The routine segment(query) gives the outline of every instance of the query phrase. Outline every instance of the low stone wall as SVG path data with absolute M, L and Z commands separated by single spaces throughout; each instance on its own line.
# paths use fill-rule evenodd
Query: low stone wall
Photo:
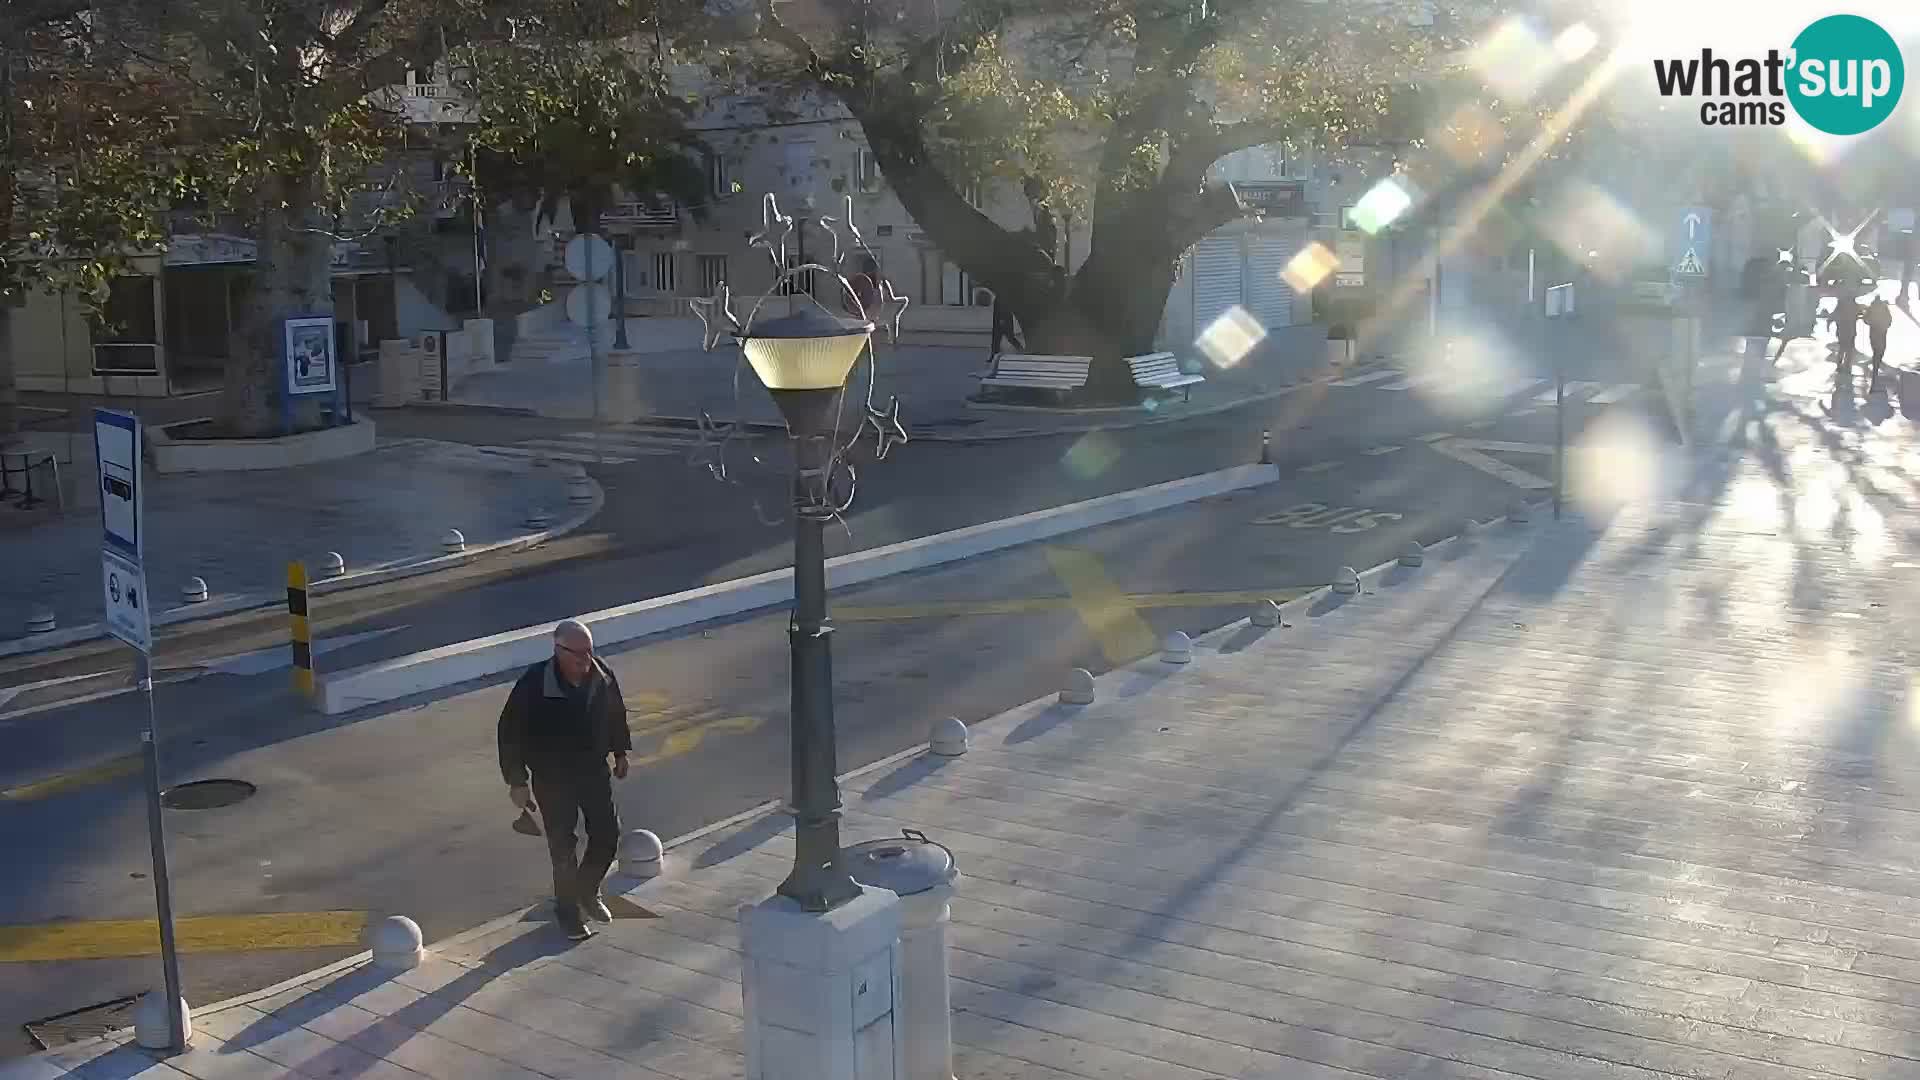
M 350 424 L 278 437 L 251 439 L 196 439 L 179 437 L 166 427 L 149 428 L 148 437 L 154 469 L 160 473 L 276 470 L 344 458 L 373 450 L 376 440 L 374 422 L 363 418 Z M 190 427 L 198 421 L 170 426 L 175 429 Z

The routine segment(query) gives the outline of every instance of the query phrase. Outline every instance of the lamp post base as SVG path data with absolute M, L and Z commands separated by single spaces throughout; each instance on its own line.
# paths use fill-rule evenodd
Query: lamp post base
M 825 912 L 807 912 L 792 900 L 778 895 L 739 910 L 744 958 L 742 982 L 747 1080 L 862 1080 L 905 1076 L 904 1046 L 896 1033 L 895 997 L 900 975 L 901 900 L 888 890 L 863 887 L 856 897 Z

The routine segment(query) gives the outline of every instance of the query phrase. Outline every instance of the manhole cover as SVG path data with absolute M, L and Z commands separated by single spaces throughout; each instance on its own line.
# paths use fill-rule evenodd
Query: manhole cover
M 210 779 L 178 785 L 163 792 L 161 797 L 164 807 L 177 810 L 205 810 L 227 807 L 245 800 L 256 792 L 255 786 L 245 781 L 230 779 Z
M 29 1021 L 24 1026 L 26 1033 L 40 1049 L 44 1050 L 92 1039 L 133 1025 L 133 1010 L 137 997 L 124 997 L 39 1020 Z

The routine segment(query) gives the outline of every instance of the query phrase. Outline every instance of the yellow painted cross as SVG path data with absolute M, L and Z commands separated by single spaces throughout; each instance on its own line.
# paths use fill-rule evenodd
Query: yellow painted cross
M 1047 547 L 1045 554 L 1055 574 L 1067 588 L 1074 609 L 1111 664 L 1120 665 L 1152 652 L 1157 644 L 1155 636 L 1136 608 L 1108 575 L 1098 556 L 1086 550 L 1064 547 Z

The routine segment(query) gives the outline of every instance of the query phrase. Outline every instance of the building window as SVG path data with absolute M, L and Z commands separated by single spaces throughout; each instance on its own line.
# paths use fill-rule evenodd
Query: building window
M 972 305 L 974 288 L 970 276 L 936 250 L 924 250 L 922 254 L 920 289 L 918 296 L 929 298 L 928 302 L 944 306 L 963 307 Z
M 879 191 L 881 186 L 881 178 L 878 166 L 870 150 L 863 147 L 858 150 L 856 156 L 856 182 L 858 190 L 864 193 L 873 193 Z
M 963 185 L 961 193 L 964 200 L 970 205 L 978 209 L 984 209 L 984 204 L 981 186 L 977 181 L 970 181 Z
M 710 297 L 718 293 L 721 285 L 727 281 L 727 256 L 723 254 L 703 254 L 698 257 L 698 262 L 701 285 L 701 295 Z
M 652 270 L 654 287 L 657 292 L 671 295 L 677 292 L 675 257 L 673 252 L 654 252 Z
M 710 195 L 715 198 L 724 198 L 732 193 L 725 157 L 720 153 L 708 151 L 705 159 L 707 179 Z

